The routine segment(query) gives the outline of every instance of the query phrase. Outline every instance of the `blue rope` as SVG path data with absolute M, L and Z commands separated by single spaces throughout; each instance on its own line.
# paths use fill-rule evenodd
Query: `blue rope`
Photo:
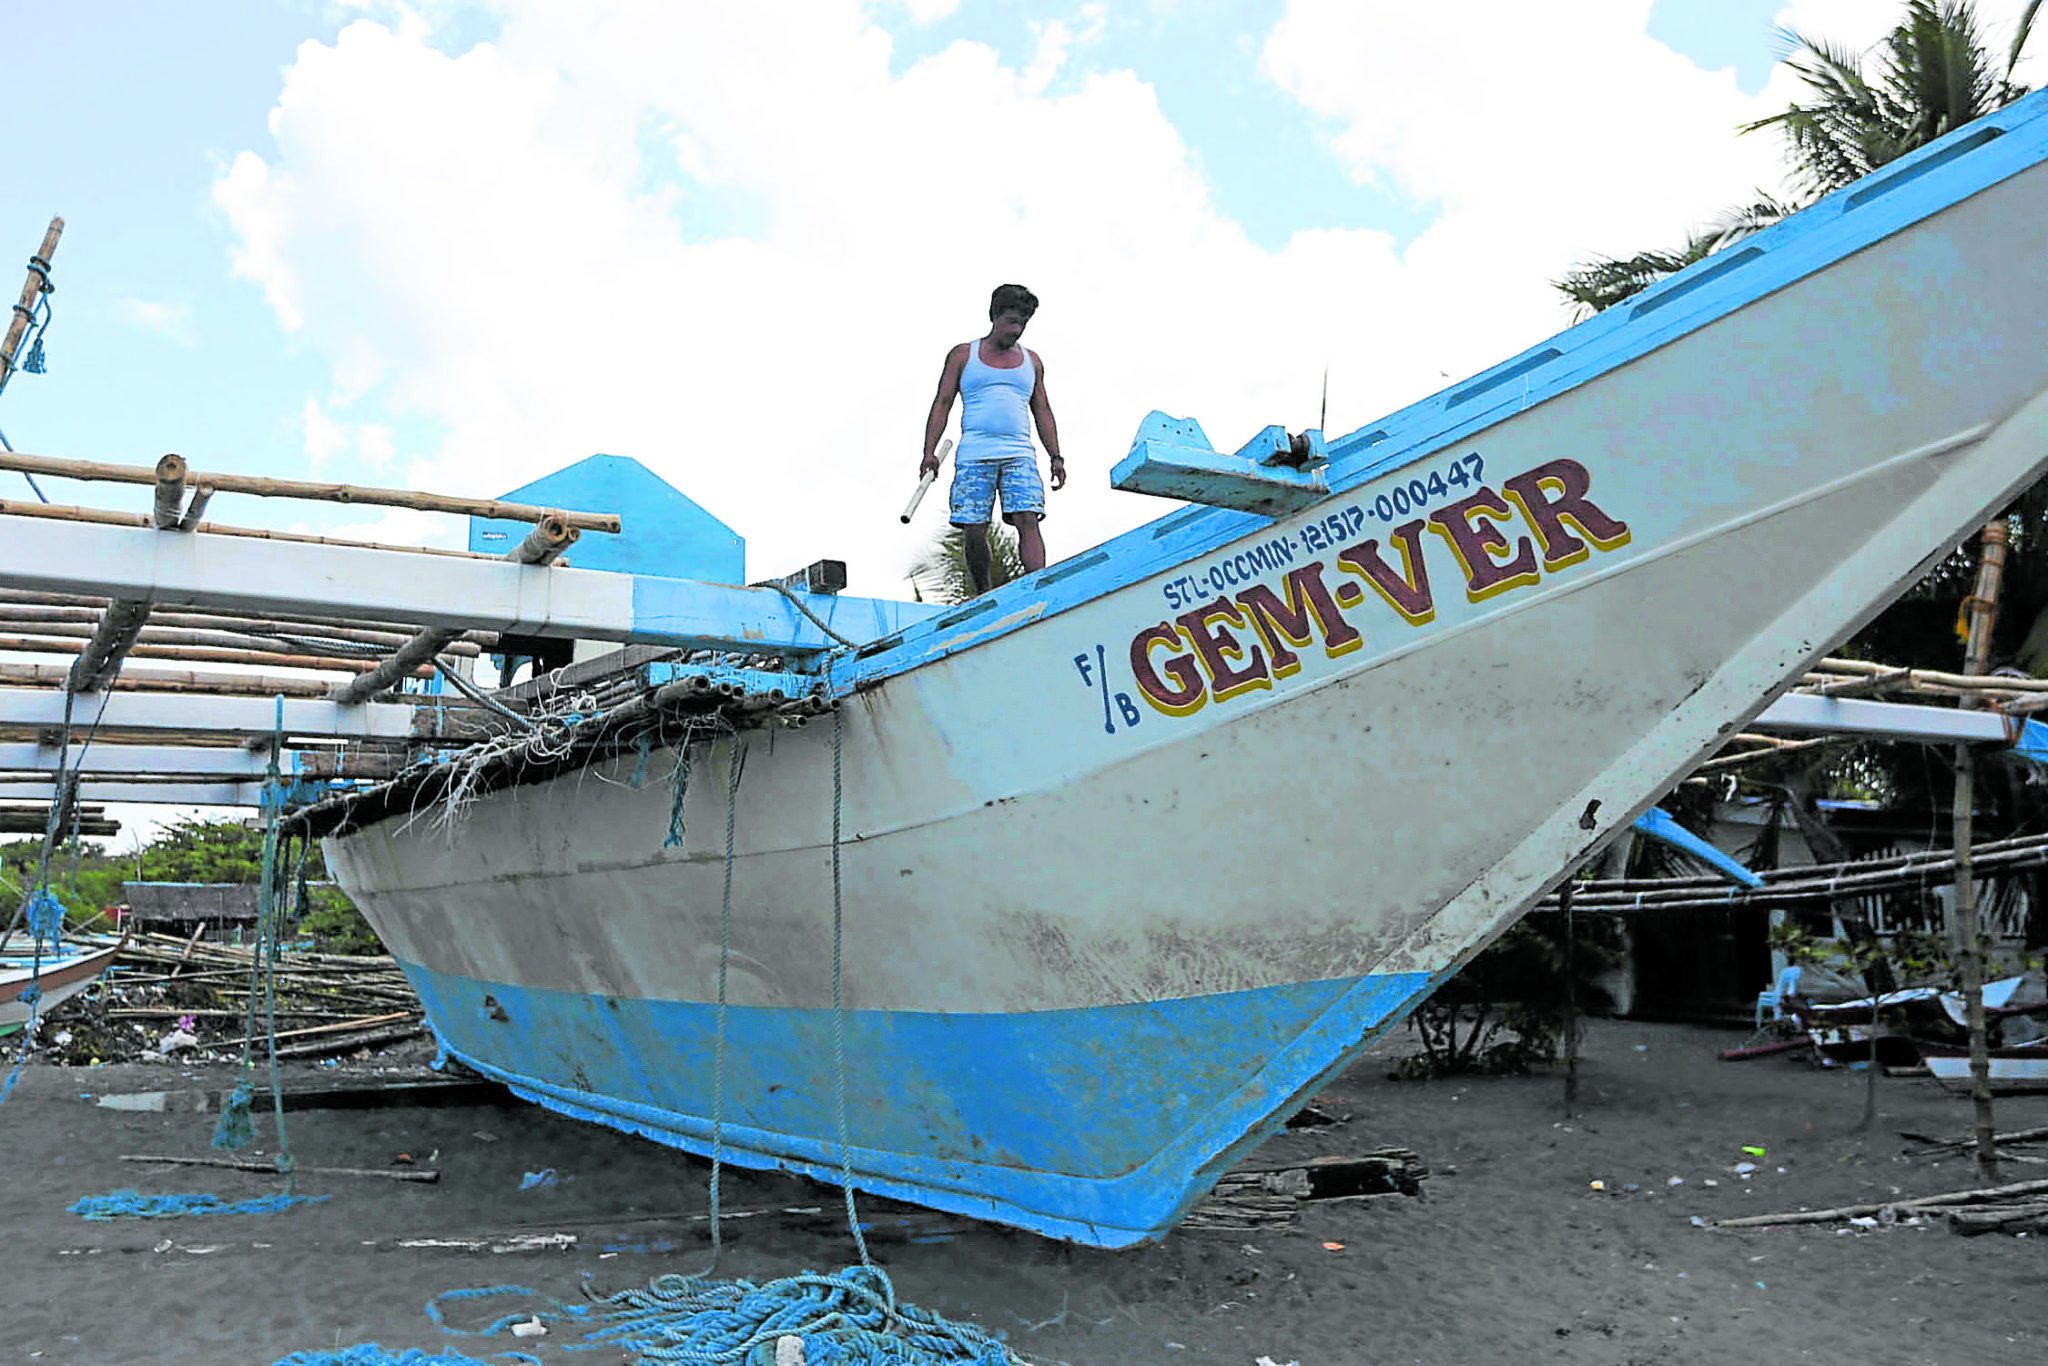
M 678 848 L 684 844 L 684 805 L 691 773 L 691 743 L 694 737 L 687 728 L 682 742 L 678 747 L 677 763 L 672 775 L 672 803 L 668 833 L 663 848 Z
M 640 1361 L 685 1366 L 742 1366 L 759 1349 L 786 1335 L 802 1338 L 810 1366 L 894 1366 L 898 1363 L 959 1363 L 963 1366 L 1006 1366 L 1015 1361 L 1000 1337 L 897 1301 L 892 1283 L 880 1267 L 855 1265 L 831 1276 L 808 1272 L 758 1285 L 747 1281 L 713 1282 L 700 1277 L 662 1276 L 644 1287 L 604 1298 L 606 1326 L 586 1336 L 586 1342 L 616 1346 L 638 1353 Z
M 729 738 L 728 808 L 724 849 L 720 955 L 718 963 L 714 1061 L 714 1091 L 712 1113 L 712 1166 L 709 1184 L 709 1206 L 711 1259 L 702 1275 L 708 1275 L 717 1265 L 723 1249 L 720 1216 L 722 1163 L 724 1067 L 727 1037 L 728 993 L 728 970 L 731 953 L 732 891 L 735 856 L 736 801 L 744 763 L 744 747 L 736 730 Z
M 831 1276 L 807 1272 L 758 1285 L 748 1280 L 718 1281 L 703 1275 L 664 1275 L 644 1286 L 597 1298 L 593 1305 L 566 1305 L 525 1286 L 501 1285 L 443 1292 L 425 1305 L 426 1315 L 447 1335 L 462 1337 L 495 1337 L 530 1319 L 586 1327 L 581 1341 L 563 1344 L 561 1351 L 621 1350 L 633 1353 L 636 1361 L 671 1366 L 746 1366 L 771 1358 L 776 1341 L 788 1335 L 802 1339 L 810 1366 L 1013 1366 L 1016 1361 L 1001 1337 L 897 1301 L 889 1276 L 877 1266 L 855 1266 Z M 481 1328 L 458 1328 L 448 1323 L 447 1305 L 505 1296 L 540 1302 L 538 1306 L 499 1316 Z
M 430 1355 L 418 1349 L 395 1350 L 370 1342 L 330 1351 L 318 1350 L 295 1352 L 277 1361 L 274 1366 L 486 1366 L 485 1361 L 450 1350 Z M 529 1366 L 543 1366 L 538 1358 L 519 1352 L 496 1353 L 488 1360 L 525 1363 Z
M 287 1192 L 296 1192 L 295 1166 L 284 1120 L 281 1073 L 276 1048 L 275 971 L 283 931 L 278 882 L 283 864 L 279 856 L 280 819 L 285 806 L 280 765 L 283 737 L 283 696 L 276 698 L 274 732 L 267 765 L 263 801 L 268 816 L 259 893 L 259 921 L 247 1003 L 241 1069 L 236 1088 L 222 1108 L 211 1143 L 216 1148 L 238 1150 L 254 1140 L 252 1069 L 258 987 L 262 988 L 266 1012 L 270 1078 L 279 1150 L 274 1163 L 287 1177 Z
M 107 1195 L 83 1198 L 67 1209 L 89 1221 L 105 1222 L 120 1218 L 156 1219 L 173 1217 L 279 1213 L 295 1205 L 326 1200 L 328 1196 L 309 1197 L 283 1193 L 230 1203 L 210 1194 L 176 1194 L 145 1196 L 134 1190 L 118 1190 Z
M 66 909 L 45 886 L 33 893 L 24 907 L 27 925 L 32 935 L 39 940 L 48 940 L 54 946 L 61 936 Z

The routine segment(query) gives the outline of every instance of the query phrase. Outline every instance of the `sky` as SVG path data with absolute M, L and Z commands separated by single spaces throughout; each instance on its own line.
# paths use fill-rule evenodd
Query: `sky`
M 1783 28 L 1862 50 L 1899 18 L 1899 0 L 1474 0 L 1450 6 L 1355 0 L 792 0 L 769 4 L 618 0 L 385 3 L 381 0 L 76 0 L 0 8 L 15 116 L 0 200 L 0 262 L 26 259 L 52 213 L 65 216 L 44 375 L 19 375 L 0 396 L 0 428 L 18 451 L 141 465 L 176 450 L 197 468 L 495 496 L 598 451 L 637 458 L 746 537 L 751 580 L 831 557 L 848 561 L 853 593 L 907 597 L 906 566 L 944 519 L 938 497 L 905 529 L 926 411 L 947 349 L 984 331 L 989 290 L 1016 280 L 1042 299 L 1024 342 L 1040 354 L 1073 483 L 1052 497 L 1044 534 L 1056 560 L 1169 509 L 1107 483 L 1148 410 L 1195 418 L 1226 451 L 1269 423 L 1315 426 L 1327 373 L 1328 432 L 1344 434 L 1539 341 L 1571 321 L 1552 279 L 1591 257 L 1669 246 L 1756 190 L 1784 190 L 1779 143 L 1737 128 L 1796 99 Z M 464 545 L 459 518 L 220 497 L 220 520 L 416 544 Z M 52 498 L 143 509 L 146 490 L 54 484 Z M 2024 0 L 1980 0 L 2000 49 Z M 0 473 L 0 500 L 29 496 L 19 475 Z

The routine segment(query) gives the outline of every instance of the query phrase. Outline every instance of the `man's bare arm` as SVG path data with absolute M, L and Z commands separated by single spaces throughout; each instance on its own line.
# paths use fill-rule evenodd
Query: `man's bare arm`
M 1066 481 L 1066 471 L 1060 447 L 1056 423 L 1045 386 L 1043 362 L 1035 352 L 1030 352 L 1036 371 L 1036 380 L 1030 402 L 1030 407 L 1040 439 L 1048 453 L 1051 470 L 1052 487 L 1057 490 L 1063 487 Z
M 948 353 L 926 424 L 920 475 L 935 473 L 940 465 L 934 450 L 948 423 L 951 408 L 959 392 L 959 386 L 967 358 L 967 344 L 958 344 Z

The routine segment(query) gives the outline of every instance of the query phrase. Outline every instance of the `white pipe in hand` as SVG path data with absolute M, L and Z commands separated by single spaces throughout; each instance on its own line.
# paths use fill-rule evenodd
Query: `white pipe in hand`
M 937 472 L 936 468 L 931 472 L 923 474 L 917 487 L 901 516 L 901 522 L 906 525 L 911 521 L 923 498 L 936 480 Z M 940 441 L 935 451 L 937 463 L 942 465 L 953 444 L 951 438 L 945 438 Z

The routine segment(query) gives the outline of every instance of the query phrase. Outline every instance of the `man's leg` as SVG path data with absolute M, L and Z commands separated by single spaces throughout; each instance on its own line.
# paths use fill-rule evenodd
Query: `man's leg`
M 991 553 L 987 538 L 987 525 L 994 508 L 999 479 L 996 462 L 974 461 L 963 462 L 956 459 L 950 502 L 950 521 L 963 535 L 965 560 L 973 592 L 977 595 L 988 592 L 991 582 Z
M 1018 513 L 1011 519 L 1018 535 L 1020 556 L 1026 573 L 1044 569 L 1046 562 L 1046 553 L 1039 527 L 1040 516 L 1035 513 Z
M 1019 457 L 1001 461 L 1000 488 L 1004 518 L 1018 533 L 1020 558 L 1027 574 L 1045 567 L 1046 555 L 1039 525 L 1045 506 L 1044 484 L 1038 475 L 1035 458 Z
M 987 538 L 988 526 L 984 523 L 963 527 L 965 562 L 974 592 L 977 596 L 988 592 L 992 575 L 991 550 Z

